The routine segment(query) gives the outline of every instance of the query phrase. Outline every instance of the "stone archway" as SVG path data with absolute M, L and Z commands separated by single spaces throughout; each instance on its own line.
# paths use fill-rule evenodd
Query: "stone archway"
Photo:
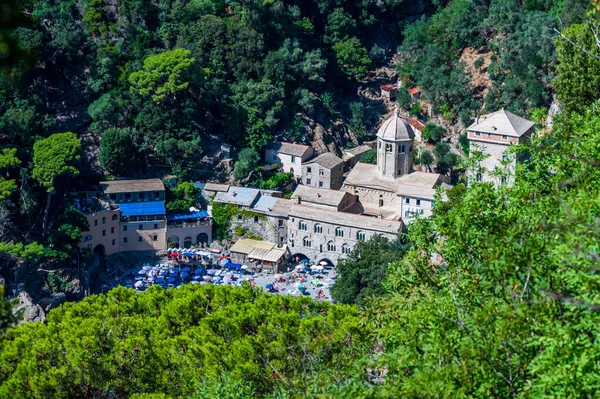
M 326 268 L 333 268 L 335 267 L 335 263 L 329 259 L 325 258 L 322 259 L 321 258 L 317 264 L 318 265 L 324 266 Z M 326 264 L 322 264 L 322 262 L 326 262 Z
M 204 233 L 200 233 L 196 238 L 196 243 L 199 244 L 204 244 L 209 242 L 209 239 L 208 234 Z
M 167 246 L 170 248 L 179 248 L 180 246 L 180 240 L 179 236 L 175 235 L 169 235 L 167 239 Z
M 291 255 L 291 263 L 296 263 L 300 262 L 304 260 L 310 260 L 310 258 L 304 254 L 299 252 Z
M 184 240 L 183 247 L 186 248 L 191 248 L 191 247 L 193 244 L 192 237 L 188 236 L 184 238 Z
M 93 249 L 93 254 L 97 256 L 98 256 L 99 266 L 100 264 L 100 270 L 105 270 L 106 266 L 106 250 L 104 246 L 105 245 L 99 244 Z

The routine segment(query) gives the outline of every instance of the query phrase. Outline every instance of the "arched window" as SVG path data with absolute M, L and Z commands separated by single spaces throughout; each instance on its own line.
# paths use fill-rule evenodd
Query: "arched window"
M 392 152 L 392 144 L 386 144 L 385 151 L 388 152 Z
M 405 145 L 401 145 L 400 153 L 405 153 Z
M 378 144 L 379 149 L 381 149 L 381 144 L 382 144 L 380 140 Z
M 327 244 L 327 250 L 330 252 L 334 252 L 336 251 L 336 247 L 334 242 L 333 241 L 329 241 Z
M 112 214 L 112 220 L 117 220 L 118 219 L 118 215 L 114 214 L 113 216 Z
M 337 227 L 335 231 L 336 238 L 337 237 L 344 237 L 344 232 L 342 228 L 338 227 Z
M 322 234 L 323 230 L 322 225 L 318 224 L 317 223 L 314 227 L 314 232 L 317 233 Z
M 299 224 L 299 230 L 306 231 L 307 231 L 307 226 L 306 222 L 302 221 L 300 221 Z
M 92 235 L 88 234 L 89 235 L 84 236 L 82 240 L 82 242 L 84 242 L 92 240 Z
M 303 246 L 306 247 L 311 247 L 311 241 L 310 236 L 309 238 L 308 236 L 303 238 Z
M 356 236 L 357 240 L 362 241 L 366 240 L 365 239 L 365 233 L 362 231 L 358 231 L 356 234 Z
M 345 254 L 349 254 L 350 252 L 350 246 L 347 244 L 343 244 L 342 247 L 342 253 Z

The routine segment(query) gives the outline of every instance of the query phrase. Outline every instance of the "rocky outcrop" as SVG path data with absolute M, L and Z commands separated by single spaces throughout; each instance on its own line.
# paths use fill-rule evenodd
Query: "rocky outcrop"
M 45 322 L 46 318 L 46 314 L 44 310 L 40 305 L 35 303 L 31 297 L 27 292 L 22 292 L 18 297 L 18 304 L 14 306 L 13 311 L 16 315 L 20 315 L 22 321 L 27 322 L 37 322 L 35 321 Z
M 43 297 L 40 301 L 39 305 L 43 310 L 46 314 L 49 310 L 53 309 L 66 302 L 67 298 L 66 294 L 62 292 L 57 292 L 49 296 Z

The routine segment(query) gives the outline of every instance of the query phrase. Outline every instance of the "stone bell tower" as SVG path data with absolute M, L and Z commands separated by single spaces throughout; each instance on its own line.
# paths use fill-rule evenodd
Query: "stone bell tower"
M 379 175 L 384 178 L 389 178 L 394 179 L 412 171 L 414 154 L 413 149 L 414 132 L 408 121 L 400 117 L 396 109 L 391 117 L 384 122 L 377 132 L 377 164 Z

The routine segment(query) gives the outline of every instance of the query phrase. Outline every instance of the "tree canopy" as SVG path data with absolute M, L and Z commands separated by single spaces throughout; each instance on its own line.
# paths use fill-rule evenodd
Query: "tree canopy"
M 282 389 L 299 394 L 306 391 L 306 381 L 325 387 L 345 375 L 343 365 L 335 372 L 321 373 L 322 367 L 334 361 L 343 363 L 354 356 L 362 345 L 364 334 L 360 331 L 355 309 L 347 306 L 313 302 L 309 299 L 269 295 L 248 287 L 236 288 L 207 285 L 187 285 L 179 289 L 163 290 L 156 287 L 141 295 L 130 289 L 117 288 L 104 295 L 89 297 L 79 303 L 69 303 L 49 313 L 47 324 L 29 323 L 13 328 L 0 338 L 3 349 L 0 355 L 0 394 L 24 398 L 43 397 L 59 398 L 112 396 L 125 397 L 142 393 L 178 397 L 193 394 L 198 386 L 205 386 L 196 394 L 204 398 L 223 375 L 242 384 L 240 388 L 228 384 L 228 392 L 236 392 L 248 385 L 259 395 L 273 394 Z

